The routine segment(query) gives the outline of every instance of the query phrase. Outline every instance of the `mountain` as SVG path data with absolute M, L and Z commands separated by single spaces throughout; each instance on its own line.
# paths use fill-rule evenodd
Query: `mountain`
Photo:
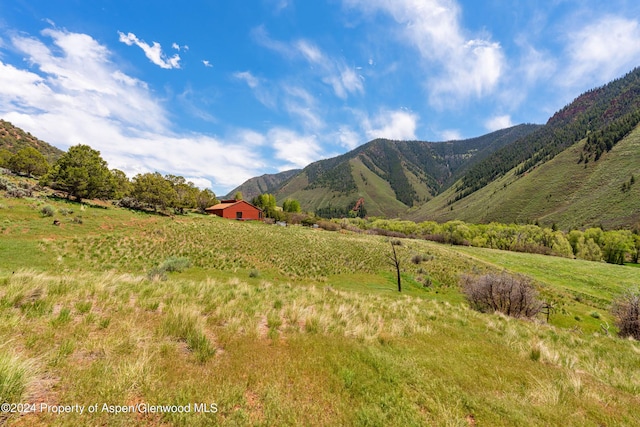
M 246 181 L 242 184 L 234 189 L 222 198 L 228 199 L 232 198 L 239 191 L 242 193 L 245 200 L 250 200 L 261 194 L 268 193 L 273 193 L 285 182 L 300 172 L 300 169 L 295 169 L 273 174 L 265 174 L 261 176 L 252 178 Z
M 638 127 L 606 153 L 602 154 L 598 162 L 578 163 L 586 141 L 579 142 L 558 154 L 552 159 L 522 175 L 517 174 L 517 167 L 497 178 L 481 189 L 453 203 L 457 194 L 454 185 L 426 204 L 409 213 L 406 218 L 417 221 L 430 220 L 445 221 L 457 219 L 475 223 L 487 223 L 493 221 L 508 223 L 520 223 L 537 222 L 549 226 L 555 224 L 564 230 L 600 226 L 606 229 L 625 228 L 631 229 L 640 225 L 640 172 L 640 127 Z
M 445 142 L 374 140 L 340 156 L 312 163 L 280 186 L 274 193 L 279 201 L 289 197 L 299 200 L 304 210 L 316 211 L 329 216 L 344 214 L 353 207 L 358 199 L 363 198 L 368 215 L 398 216 L 412 207 L 426 203 L 447 187 L 460 172 L 487 157 L 493 152 L 539 129 L 539 125 L 525 124 L 497 131 L 481 137 L 466 140 Z
M 17 127 L 13 126 L 10 122 L 0 119 L 0 150 L 5 149 L 12 153 L 14 153 L 26 147 L 33 147 L 43 154 L 49 163 L 52 164 L 64 154 L 63 151 L 37 138 Z
M 609 228 L 638 226 L 640 219 L 640 185 L 635 183 L 640 173 L 640 67 L 606 85 L 585 93 L 551 117 L 545 126 L 519 140 L 496 151 L 467 170 L 457 182 L 428 203 L 410 212 L 407 217 L 414 220 L 439 220 L 460 219 L 473 222 L 539 222 L 549 225 L 554 223 L 563 228 L 578 228 L 600 225 Z
M 523 175 L 537 166 L 551 159 L 564 150 L 588 136 L 593 142 L 584 148 L 587 158 L 597 159 L 602 153 L 604 148 L 609 149 L 640 122 L 640 67 L 625 76 L 599 88 L 586 92 L 552 116 L 544 127 L 510 145 L 504 147 L 473 167 L 462 177 L 462 181 L 456 185 L 456 198 L 462 198 L 485 186 L 493 180 L 518 166 L 518 175 Z M 601 133 L 606 133 L 608 141 L 602 141 Z M 619 133 L 620 128 L 627 130 Z

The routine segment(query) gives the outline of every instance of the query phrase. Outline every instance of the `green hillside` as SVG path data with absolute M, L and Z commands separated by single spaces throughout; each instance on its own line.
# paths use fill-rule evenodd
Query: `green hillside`
M 42 153 L 50 164 L 56 163 L 54 162 L 63 155 L 63 151 L 39 139 L 6 121 L 0 119 L 0 150 L 6 150 L 12 153 L 15 153 L 23 148 L 32 147 Z
M 368 215 L 398 216 L 410 207 L 420 205 L 431 199 L 450 183 L 453 177 L 502 147 L 538 129 L 538 125 L 519 125 L 480 137 L 466 140 L 437 143 L 421 141 L 396 141 L 377 139 L 340 156 L 311 164 L 276 190 L 277 200 L 293 197 L 301 202 L 303 210 L 315 211 L 332 207 L 346 209 L 363 197 Z
M 456 187 L 456 199 L 460 199 L 480 189 L 517 167 L 517 174 L 521 175 L 528 172 L 538 165 L 542 164 L 586 137 L 589 143 L 580 157 L 580 161 L 591 158 L 598 159 L 602 152 L 610 149 L 638 124 L 640 117 L 640 68 L 636 68 L 623 77 L 615 80 L 602 87 L 586 92 L 552 116 L 545 126 L 513 143 L 496 151 L 484 160 L 476 164 L 466 172 Z
M 274 174 L 265 174 L 248 180 L 228 193 L 224 198 L 229 199 L 233 198 L 237 192 L 241 192 L 245 200 L 250 200 L 259 195 L 267 193 L 272 194 L 287 181 L 300 172 L 298 169 L 294 169 Z
M 78 425 L 488 425 L 639 425 L 640 372 L 636 369 L 640 347 L 636 341 L 616 338 L 608 307 L 613 298 L 640 281 L 640 269 L 554 257 L 443 245 L 427 241 L 403 239 L 398 248 L 402 262 L 403 293 L 395 291 L 394 275 L 388 262 L 389 242 L 381 236 L 233 221 L 199 215 L 166 217 L 111 207 L 100 207 L 47 198 L 10 199 L 0 196 L 0 341 L 0 385 L 7 403 L 36 403 L 20 413 L 0 413 L 0 424 L 11 426 Z M 526 321 L 469 310 L 458 287 L 459 274 L 506 271 L 529 274 L 545 297 L 555 301 L 558 309 L 549 320 Z M 45 405 L 79 405 L 85 412 L 55 413 Z M 182 411 L 149 411 L 159 405 L 182 407 Z M 417 264 L 409 260 L 421 253 L 423 261 Z M 600 325 L 611 325 L 609 336 Z M 43 215 L 45 205 L 54 217 Z
M 640 175 L 640 126 L 619 142 L 608 152 L 603 153 L 597 162 L 578 162 L 586 141 L 580 141 L 545 163 L 522 175 L 515 174 L 515 169 L 461 200 L 455 201 L 456 195 L 453 187 L 443 193 L 429 203 L 411 212 L 408 217 L 415 220 L 434 219 L 440 221 L 460 219 L 470 222 L 489 222 L 493 221 L 525 223 L 538 221 L 542 224 L 550 225 L 554 223 L 565 229 L 583 228 L 595 225 L 601 225 L 608 229 L 623 227 L 628 228 L 636 227 L 640 221 L 640 186 L 634 182 Z

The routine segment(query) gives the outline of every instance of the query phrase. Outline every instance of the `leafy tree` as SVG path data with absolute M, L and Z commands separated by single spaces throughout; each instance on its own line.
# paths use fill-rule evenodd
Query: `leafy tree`
M 276 198 L 273 194 L 265 193 L 255 197 L 252 201 L 252 204 L 261 209 L 262 209 L 266 217 L 271 218 L 276 218 Z
M 640 256 L 640 235 L 636 234 L 633 234 L 633 246 L 631 254 L 632 259 L 632 263 L 633 262 L 637 264 L 639 262 Z
M 180 213 L 184 213 L 184 209 L 195 208 L 197 207 L 197 198 L 199 191 L 192 182 L 187 182 L 185 178 L 181 176 L 170 175 L 166 175 L 165 179 L 170 182 L 176 192 L 176 196 L 173 207 Z
M 586 239 L 582 238 L 582 242 L 579 243 L 578 247 L 578 251 L 575 255 L 579 258 L 591 261 L 602 261 L 603 256 L 600 248 L 598 244 L 596 244 L 592 238 Z
M 567 240 L 562 232 L 556 232 L 554 236 L 554 240 L 552 246 L 553 253 L 558 256 L 566 257 L 571 258 L 573 257 L 573 250 L 571 245 L 569 241 Z
M 604 259 L 607 263 L 618 264 L 624 264 L 626 254 L 630 251 L 632 244 L 631 237 L 631 233 L 625 230 L 619 231 L 609 231 L 605 233 L 602 242 L 602 250 Z
M 13 153 L 3 148 L 1 149 L 0 150 L 0 167 L 4 168 L 8 168 L 9 166 L 9 160 L 13 155 Z
M 131 182 L 123 171 L 116 169 L 111 169 L 111 189 L 112 187 L 111 197 L 118 200 L 128 195 L 131 189 Z
M 300 204 L 297 200 L 289 198 L 283 202 L 283 206 L 282 207 L 284 212 L 293 213 L 297 213 L 301 212 L 301 208 Z
M 151 207 L 156 211 L 159 209 L 164 210 L 168 207 L 175 205 L 177 198 L 177 194 L 170 181 L 166 180 L 159 172 L 136 175 L 133 179 L 131 194 L 133 198 Z
M 112 175 L 107 166 L 106 161 L 102 159 L 99 151 L 91 149 L 88 145 L 77 145 L 70 148 L 56 163 L 49 173 L 42 178 L 41 182 L 45 185 L 50 185 L 54 188 L 68 192 L 68 198 L 74 197 L 78 199 L 87 198 L 108 198 L 112 190 Z
M 196 198 L 197 206 L 201 212 L 205 212 L 205 209 L 211 206 L 218 204 L 219 202 L 214 192 L 209 189 L 204 189 L 198 193 Z
M 43 176 L 49 169 L 49 164 L 44 156 L 39 151 L 32 147 L 27 147 L 20 150 L 8 159 L 8 167 L 12 172 L 32 176 Z
M 237 191 L 234 196 L 234 199 L 237 201 L 243 200 L 243 195 L 241 191 Z

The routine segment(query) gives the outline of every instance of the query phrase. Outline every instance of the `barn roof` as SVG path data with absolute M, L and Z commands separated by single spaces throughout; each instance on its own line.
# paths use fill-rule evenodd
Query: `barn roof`
M 235 201 L 237 200 L 224 200 L 222 202 L 212 206 L 205 209 L 205 211 L 214 210 L 221 210 L 243 203 L 248 205 L 258 210 L 262 211 L 263 210 L 255 206 L 250 203 L 243 200 Z

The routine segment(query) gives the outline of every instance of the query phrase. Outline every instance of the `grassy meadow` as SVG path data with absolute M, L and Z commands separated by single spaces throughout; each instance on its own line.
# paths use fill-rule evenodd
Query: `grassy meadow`
M 21 413 L 0 412 L 0 424 L 15 426 L 64 425 L 357 425 L 369 426 L 412 425 L 464 426 L 559 425 L 591 426 L 640 425 L 640 343 L 617 338 L 608 310 L 611 300 L 626 288 L 640 285 L 640 269 L 577 260 L 446 245 L 406 239 L 397 247 L 402 261 L 403 293 L 396 292 L 395 275 L 389 262 L 390 244 L 383 236 L 239 222 L 197 215 L 166 217 L 50 199 L 0 199 L 0 395 L 2 402 L 30 404 Z M 549 324 L 508 318 L 498 314 L 481 314 L 468 308 L 457 284 L 460 274 L 504 271 L 526 274 L 535 280 L 543 297 L 557 306 Z M 55 413 L 56 405 L 76 405 L 85 412 Z M 142 410 L 147 405 L 175 405 L 163 411 Z M 173 261 L 182 271 L 162 270 Z

